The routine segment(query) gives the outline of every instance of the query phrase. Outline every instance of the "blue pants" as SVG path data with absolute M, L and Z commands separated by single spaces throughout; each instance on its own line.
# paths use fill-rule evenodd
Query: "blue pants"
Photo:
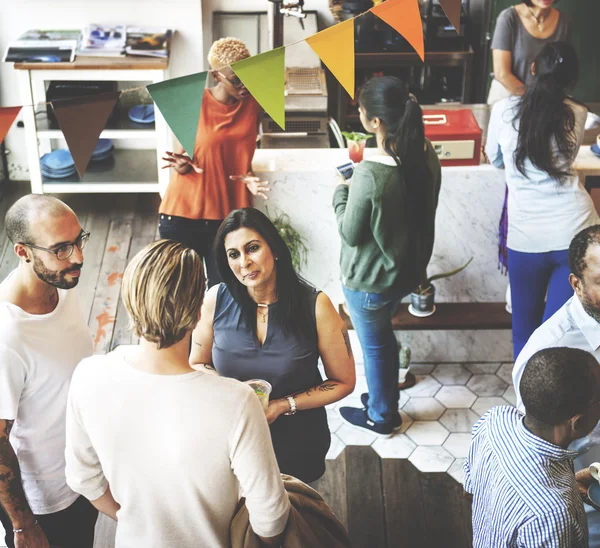
M 363 353 L 366 378 L 369 392 L 368 411 L 370 419 L 377 423 L 389 423 L 398 411 L 399 393 L 398 389 L 399 375 L 399 350 L 392 326 L 392 317 L 397 306 L 404 295 L 397 295 L 392 292 L 382 293 L 368 293 L 353 291 L 343 287 L 344 294 L 352 322 L 359 339 Z
M 568 250 L 539 253 L 525 253 L 508 249 L 508 269 L 511 292 L 512 310 L 512 328 L 514 356 L 515 360 L 530 337 L 536 329 L 566 303 L 573 294 L 573 290 L 569 282 Z

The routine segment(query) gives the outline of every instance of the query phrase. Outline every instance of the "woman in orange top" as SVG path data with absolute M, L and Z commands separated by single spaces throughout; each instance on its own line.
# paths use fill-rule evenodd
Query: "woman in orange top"
M 231 210 L 252 206 L 251 194 L 267 198 L 268 186 L 252 174 L 251 163 L 256 147 L 258 128 L 262 115 L 262 109 L 234 73 L 229 65 L 251 55 L 243 42 L 235 38 L 223 38 L 212 45 L 208 55 L 212 75 L 217 83 L 215 87 L 205 89 L 204 93 L 193 158 L 181 153 L 167 152 L 163 159 L 175 170 L 159 208 L 159 237 L 177 241 L 195 250 L 205 261 L 209 287 L 221 281 L 215 264 L 213 243 L 218 227 Z

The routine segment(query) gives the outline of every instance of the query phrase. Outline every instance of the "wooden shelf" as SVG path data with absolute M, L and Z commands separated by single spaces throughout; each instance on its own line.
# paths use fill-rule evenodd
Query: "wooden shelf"
M 490 302 L 464 303 L 436 303 L 436 312 L 431 316 L 424 318 L 415 317 L 408 312 L 408 304 L 404 303 L 400 305 L 392 320 L 394 330 L 487 330 L 512 329 L 512 317 L 505 309 L 506 304 L 501 302 Z M 353 329 L 351 320 L 340 305 L 339 311 L 348 329 Z
M 136 56 L 114 57 L 84 57 L 78 56 L 73 63 L 15 63 L 14 68 L 18 70 L 166 70 L 168 67 L 169 59 Z

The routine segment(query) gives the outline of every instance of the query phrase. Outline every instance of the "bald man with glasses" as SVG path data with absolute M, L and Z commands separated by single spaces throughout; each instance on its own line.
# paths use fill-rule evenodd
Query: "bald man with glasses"
M 67 485 L 65 475 L 65 447 L 66 403 L 71 376 L 78 363 L 93 353 L 92 340 L 76 292 L 70 290 L 77 286 L 84 262 L 83 251 L 91 235 L 82 228 L 76 215 L 66 204 L 51 196 L 31 194 L 19 199 L 7 212 L 5 220 L 6 233 L 19 260 L 19 266 L 0 283 L 0 520 L 6 532 L 5 540 L 8 547 L 25 548 L 46 548 L 53 545 L 63 548 L 92 548 L 97 511 L 86 499 L 73 492 Z

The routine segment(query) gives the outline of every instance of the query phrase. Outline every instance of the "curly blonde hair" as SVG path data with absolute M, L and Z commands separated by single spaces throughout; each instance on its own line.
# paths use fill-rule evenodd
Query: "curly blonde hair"
M 208 60 L 209 64 L 212 69 L 220 69 L 228 66 L 231 64 L 251 56 L 250 52 L 244 42 L 239 39 L 231 37 L 227 37 L 218 40 L 213 43 L 208 54 Z

